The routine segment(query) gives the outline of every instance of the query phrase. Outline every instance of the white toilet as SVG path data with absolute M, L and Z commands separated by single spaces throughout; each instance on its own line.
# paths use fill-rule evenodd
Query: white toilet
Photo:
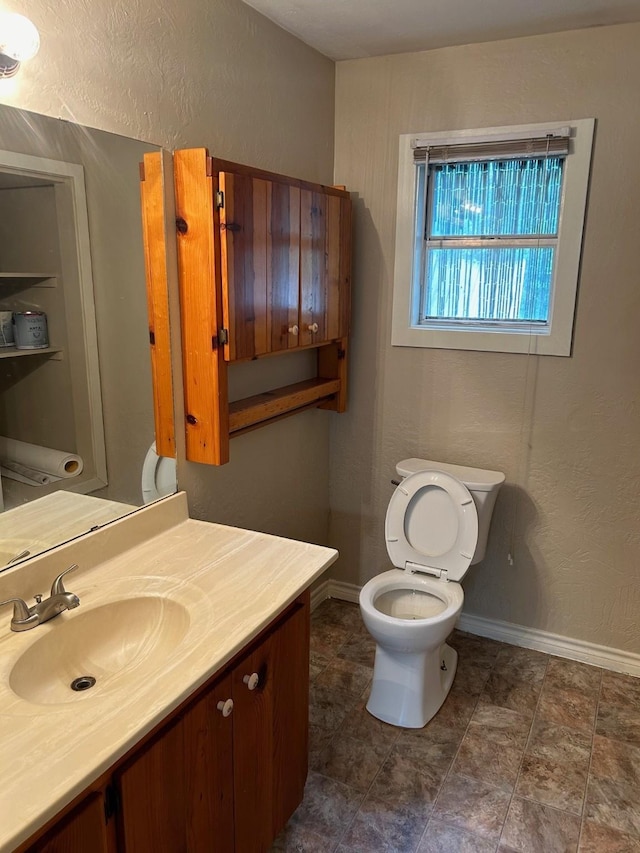
M 157 455 L 155 442 L 153 442 L 147 452 L 143 465 L 141 482 L 143 502 L 147 504 L 162 497 L 173 494 L 177 491 L 176 459 L 165 457 Z
M 463 605 L 463 590 L 459 583 L 470 565 L 481 561 L 485 554 L 490 522 L 498 491 L 505 478 L 503 473 L 412 458 L 398 463 L 396 470 L 402 479 L 391 498 L 385 520 L 385 536 L 389 555 L 396 568 L 376 576 L 363 586 L 359 599 L 363 621 L 377 643 L 372 687 L 367 709 L 374 716 L 390 724 L 408 728 L 422 728 L 437 712 L 447 697 L 457 667 L 457 652 L 444 642 L 455 625 Z

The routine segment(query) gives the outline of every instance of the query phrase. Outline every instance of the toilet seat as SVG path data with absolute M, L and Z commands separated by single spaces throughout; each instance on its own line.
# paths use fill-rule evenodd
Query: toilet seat
M 422 470 L 410 475 L 403 480 L 392 495 L 386 514 L 385 535 L 389 556 L 395 566 L 413 572 L 425 572 L 447 580 L 458 581 L 464 576 L 473 558 L 478 538 L 478 516 L 473 498 L 466 486 L 454 477 L 439 470 Z
M 360 591 L 359 599 L 360 607 L 382 622 L 390 626 L 397 624 L 398 616 L 389 615 L 378 608 L 376 601 L 386 593 L 402 590 L 425 593 L 439 600 L 443 606 L 437 614 L 409 621 L 402 620 L 405 631 L 419 631 L 424 624 L 434 625 L 449 620 L 452 615 L 457 615 L 462 608 L 463 598 L 462 587 L 456 583 L 446 584 L 435 578 L 419 574 L 403 573 L 394 568 L 369 580 Z
M 157 455 L 155 440 L 151 445 L 144 460 L 141 480 L 143 501 L 146 504 L 171 494 L 175 494 L 177 487 L 176 459 L 165 457 Z

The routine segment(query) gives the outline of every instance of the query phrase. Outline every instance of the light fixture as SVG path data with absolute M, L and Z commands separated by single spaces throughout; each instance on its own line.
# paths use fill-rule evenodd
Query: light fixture
M 40 40 L 38 31 L 34 24 L 26 17 L 15 13 L 0 13 L 0 77 L 11 77 L 15 75 L 22 61 L 32 58 L 38 51 L 40 44 Z

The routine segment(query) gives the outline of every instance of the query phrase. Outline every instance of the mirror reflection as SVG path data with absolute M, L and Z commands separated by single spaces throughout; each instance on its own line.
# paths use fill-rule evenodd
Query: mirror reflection
M 153 451 L 154 428 L 139 189 L 139 165 L 145 152 L 159 149 L 151 144 L 0 105 L 0 470 L 1 476 L 0 569 L 89 531 L 175 489 L 175 469 L 172 460 L 159 460 Z

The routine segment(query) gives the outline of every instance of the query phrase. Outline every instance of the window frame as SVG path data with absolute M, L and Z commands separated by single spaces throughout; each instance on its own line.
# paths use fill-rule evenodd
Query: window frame
M 571 355 L 572 338 L 595 120 L 581 119 L 512 126 L 507 126 L 446 132 L 401 134 L 399 142 L 399 156 L 392 331 L 392 346 L 403 346 L 567 356 Z M 447 320 L 431 320 L 427 326 L 419 322 L 421 280 L 414 281 L 414 260 L 416 249 L 420 246 L 425 218 L 421 194 L 418 168 L 414 163 L 412 143 L 418 140 L 434 145 L 459 145 L 469 141 L 507 139 L 524 134 L 534 137 L 558 130 L 559 125 L 570 129 L 570 151 L 565 160 L 558 229 L 558 237 L 548 325 L 522 323 L 518 329 L 489 323 L 465 321 L 464 329 Z

